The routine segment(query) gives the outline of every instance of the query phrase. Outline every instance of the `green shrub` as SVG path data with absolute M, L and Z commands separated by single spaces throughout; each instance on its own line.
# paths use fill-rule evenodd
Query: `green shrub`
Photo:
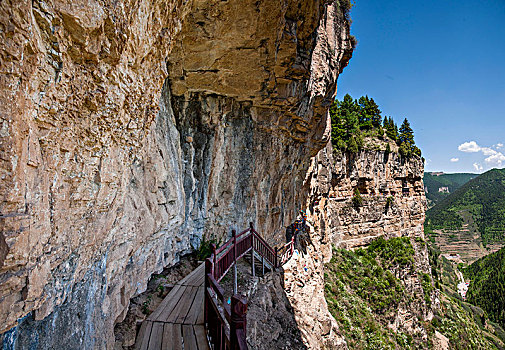
M 424 297 L 425 301 L 428 306 L 431 306 L 431 293 L 433 292 L 434 288 L 432 284 L 431 278 L 430 275 L 425 273 L 419 272 L 419 276 L 421 281 L 422 289 L 423 287 Z
M 394 200 L 392 196 L 388 196 L 386 200 L 386 210 L 387 210 L 391 207 L 394 202 Z
M 334 249 L 331 261 L 325 265 L 325 296 L 330 311 L 337 321 L 350 349 L 413 349 L 413 336 L 401 332 L 401 330 L 393 331 L 387 327 L 389 314 L 396 312 L 401 302 L 411 298 L 395 274 L 400 264 L 412 262 L 414 252 L 409 238 L 394 238 L 387 240 L 380 238 L 371 243 L 367 248 L 350 251 L 342 249 Z
M 202 261 L 206 259 L 211 256 L 212 252 L 212 244 L 214 244 L 217 248 L 220 244 L 220 240 L 219 243 L 216 239 L 212 239 L 208 240 L 206 236 L 207 235 L 204 235 L 201 242 L 199 247 L 198 248 L 195 253 L 196 257 L 197 260 Z
M 354 207 L 357 208 L 363 205 L 363 199 L 361 196 L 360 192 L 358 188 L 355 188 L 353 197 L 352 198 L 352 202 Z
M 142 308 L 142 313 L 143 313 L 147 315 L 150 313 L 149 307 L 152 300 L 152 296 L 150 295 L 149 294 L 144 302 L 143 301 Z

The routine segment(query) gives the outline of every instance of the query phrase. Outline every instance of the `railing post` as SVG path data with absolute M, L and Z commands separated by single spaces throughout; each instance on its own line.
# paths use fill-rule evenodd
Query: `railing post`
M 279 248 L 275 247 L 275 251 L 274 264 L 274 269 L 278 267 L 278 249 Z
M 238 287 L 237 282 L 237 258 L 236 239 L 236 231 L 234 230 L 232 230 L 233 246 L 233 251 L 234 265 L 233 278 L 234 282 L 233 287 L 233 294 L 237 294 Z
M 255 277 L 255 256 L 254 258 L 255 247 L 254 242 L 255 244 L 254 237 L 254 227 L 253 222 L 250 222 L 249 225 L 251 236 L 251 247 L 252 245 L 251 254 L 252 272 L 252 276 Z
M 237 330 L 241 329 L 244 330 L 244 335 L 246 332 L 246 319 L 247 305 L 247 301 L 241 297 L 237 295 L 233 295 L 231 299 L 231 309 L 230 332 L 230 337 L 231 349 L 235 350 L 239 349 L 238 345 Z
M 251 246 L 252 244 L 251 253 L 251 258 L 252 272 L 252 276 L 255 277 L 255 258 L 254 254 L 255 252 L 254 245 L 254 241 L 255 237 L 251 230 Z
M 204 292 L 204 321 L 205 325 L 209 325 L 209 306 L 210 308 L 207 292 L 208 294 L 208 290 L 207 288 L 209 287 L 208 274 L 212 274 L 212 262 L 210 258 L 205 259 L 205 265 Z
M 217 261 L 216 246 L 213 242 L 211 245 L 211 247 L 213 259 L 212 272 L 211 270 L 212 275 L 216 280 L 217 276 Z

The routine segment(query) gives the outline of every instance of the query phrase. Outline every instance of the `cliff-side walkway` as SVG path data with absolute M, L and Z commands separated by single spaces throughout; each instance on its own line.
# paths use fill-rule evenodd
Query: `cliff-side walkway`
M 137 338 L 135 349 L 144 350 L 183 350 L 210 350 L 208 343 L 204 326 L 204 284 L 205 268 L 203 263 L 187 276 L 177 283 L 154 312 L 143 322 Z

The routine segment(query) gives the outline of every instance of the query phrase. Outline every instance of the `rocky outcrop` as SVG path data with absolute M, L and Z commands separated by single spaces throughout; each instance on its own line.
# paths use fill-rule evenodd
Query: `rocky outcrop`
M 335 93 L 337 76 L 349 60 L 352 50 L 348 23 L 337 1 L 307 1 L 179 0 L 119 2 L 87 0 L 5 1 L 0 5 L 1 47 L 0 146 L 0 188 L 2 192 L 0 227 L 0 314 L 3 345 L 16 348 L 50 348 L 62 343 L 71 348 L 112 348 L 114 323 L 123 320 L 130 298 L 144 290 L 150 275 L 173 263 L 199 243 L 203 234 L 226 235 L 232 225 L 242 227 L 251 221 L 273 241 L 279 240 L 281 227 L 290 222 L 305 200 L 302 188 L 309 161 L 325 143 L 326 110 Z
M 395 152 L 388 152 L 381 150 L 364 150 L 356 154 L 339 154 L 334 151 L 330 142 L 314 159 L 307 180 L 307 185 L 310 189 L 310 197 L 308 205 L 308 212 L 314 223 L 316 231 L 321 232 L 322 239 L 338 247 L 351 248 L 367 245 L 371 240 L 379 236 L 392 237 L 406 236 L 417 237 L 424 237 L 423 227 L 425 215 L 426 203 L 422 180 L 424 169 L 423 161 L 418 158 L 404 159 Z M 355 189 L 359 190 L 363 202 L 357 206 L 353 203 Z
M 305 252 L 295 255 L 285 267 L 285 288 L 288 299 L 294 310 L 295 318 L 300 329 L 304 343 L 311 348 L 347 348 L 347 344 L 339 331 L 338 324 L 329 312 L 324 295 L 324 264 L 330 261 L 332 254 L 332 247 L 351 248 L 366 246 L 373 239 L 383 235 L 387 238 L 403 236 L 424 238 L 423 227 L 425 208 L 425 199 L 422 181 L 423 165 L 421 159 L 415 158 L 406 160 L 399 157 L 394 146 L 392 153 L 379 150 L 363 150 L 356 154 L 334 152 L 331 142 L 312 159 L 313 161 L 306 178 L 306 190 L 309 194 L 307 202 L 307 214 L 310 225 L 309 243 Z M 414 334 L 420 330 L 424 331 L 416 317 L 423 319 L 431 319 L 433 313 L 421 297 L 417 306 L 402 305 L 391 327 L 406 329 L 410 333 Z M 413 294 L 424 295 L 418 272 L 430 274 L 430 270 L 426 245 L 415 243 L 415 258 L 416 271 L 412 274 L 405 271 L 398 271 L 398 275 L 407 290 Z M 359 207 L 354 204 L 352 198 L 357 187 L 363 200 Z M 432 297 L 436 305 L 436 293 Z

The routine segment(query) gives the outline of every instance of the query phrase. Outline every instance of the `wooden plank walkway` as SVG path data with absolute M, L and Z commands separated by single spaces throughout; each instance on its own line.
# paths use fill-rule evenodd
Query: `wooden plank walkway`
M 204 327 L 204 285 L 205 267 L 203 263 L 183 279 L 177 283 L 154 312 L 143 322 L 141 328 L 137 337 L 135 349 L 140 350 L 210 350 Z

